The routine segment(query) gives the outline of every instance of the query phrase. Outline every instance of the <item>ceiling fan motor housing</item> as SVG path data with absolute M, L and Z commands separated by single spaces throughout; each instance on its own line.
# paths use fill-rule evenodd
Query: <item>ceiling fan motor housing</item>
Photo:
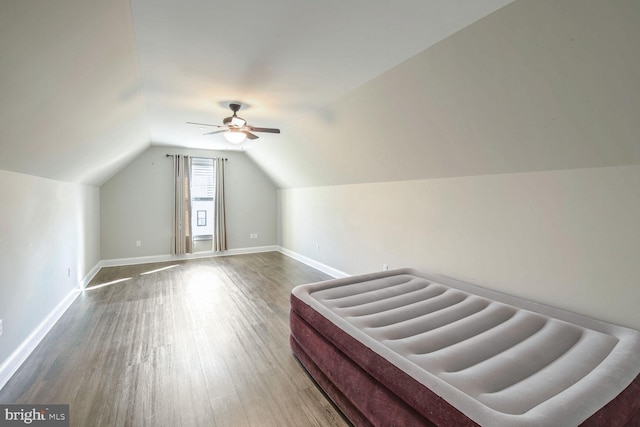
M 238 116 L 237 117 L 237 113 L 241 107 L 241 104 L 231 103 L 228 107 L 233 111 L 233 115 L 224 119 L 223 124 L 228 126 L 230 125 L 236 127 L 242 127 L 246 124 L 246 120 Z

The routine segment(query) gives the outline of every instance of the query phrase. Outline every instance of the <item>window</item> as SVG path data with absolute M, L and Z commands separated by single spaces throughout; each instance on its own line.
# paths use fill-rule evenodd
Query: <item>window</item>
M 191 177 L 190 181 L 191 185 L 192 234 L 194 240 L 211 240 L 213 236 L 214 196 L 214 163 L 212 158 L 205 158 L 193 157 L 191 160 Z
M 199 227 L 202 227 L 207 225 L 207 211 L 205 210 L 198 210 L 197 213 L 197 221 L 196 225 Z

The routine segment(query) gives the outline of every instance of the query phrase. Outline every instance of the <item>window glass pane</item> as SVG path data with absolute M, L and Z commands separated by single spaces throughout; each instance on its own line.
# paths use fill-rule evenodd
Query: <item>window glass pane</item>
M 191 175 L 191 193 L 193 199 L 208 198 L 213 199 L 214 195 L 214 190 L 213 159 L 201 158 L 192 158 Z
M 213 233 L 214 197 L 214 175 L 213 171 L 214 165 L 213 159 L 193 157 L 191 161 L 191 188 L 192 232 L 194 238 L 212 237 Z

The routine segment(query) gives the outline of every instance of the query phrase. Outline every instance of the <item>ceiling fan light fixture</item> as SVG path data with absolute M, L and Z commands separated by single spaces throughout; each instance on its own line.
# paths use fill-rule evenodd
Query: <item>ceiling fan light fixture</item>
M 230 124 L 238 127 L 242 127 L 245 126 L 246 122 L 247 121 L 243 119 L 235 115 L 233 115 Z
M 246 134 L 243 132 L 237 129 L 229 129 L 228 131 L 224 132 L 224 136 L 227 141 L 231 143 L 238 144 L 243 142 L 246 138 Z

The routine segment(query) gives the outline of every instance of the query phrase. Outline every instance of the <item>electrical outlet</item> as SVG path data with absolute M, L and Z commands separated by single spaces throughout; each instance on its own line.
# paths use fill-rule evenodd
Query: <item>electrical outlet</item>
M 383 268 L 382 266 L 383 271 L 387 271 L 389 270 L 389 266 L 387 264 L 383 264 Z
M 139 240 L 137 240 L 136 243 L 136 247 L 141 247 L 142 245 L 141 241 Z
M 318 243 L 316 243 L 316 251 L 320 252 L 318 251 L 320 251 L 320 244 Z
M 0 319 L 0 337 L 3 333 L 3 328 L 2 319 Z

